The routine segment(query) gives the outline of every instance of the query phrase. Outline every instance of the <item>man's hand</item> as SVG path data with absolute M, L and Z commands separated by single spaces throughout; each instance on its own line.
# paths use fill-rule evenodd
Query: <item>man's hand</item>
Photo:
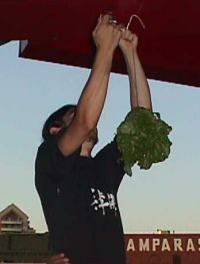
M 101 16 L 99 17 L 97 25 L 92 33 L 94 41 L 96 45 L 97 49 L 104 49 L 104 50 L 113 52 L 119 44 L 119 41 L 122 34 L 122 31 L 120 30 L 120 26 L 115 24 L 111 15 L 109 14 L 105 14 L 107 15 Z
M 50 259 L 49 258 L 46 264 L 70 264 L 70 263 L 69 259 L 65 257 L 63 253 L 60 254 L 52 256 Z
M 138 42 L 138 38 L 136 34 L 134 34 L 129 30 L 121 26 L 121 28 L 122 34 L 119 42 L 119 46 L 122 52 L 125 56 L 132 55 L 134 55 L 137 51 Z

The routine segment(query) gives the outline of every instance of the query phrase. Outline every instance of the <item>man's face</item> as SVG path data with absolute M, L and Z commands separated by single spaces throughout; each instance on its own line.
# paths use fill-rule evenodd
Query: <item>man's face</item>
M 67 112 L 63 117 L 63 120 L 65 124 L 65 127 L 68 127 L 72 121 L 74 117 L 75 113 L 75 107 L 72 108 L 68 111 Z

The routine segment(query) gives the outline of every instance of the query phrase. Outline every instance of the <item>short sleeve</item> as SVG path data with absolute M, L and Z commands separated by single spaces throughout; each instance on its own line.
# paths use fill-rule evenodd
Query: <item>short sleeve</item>
M 125 174 L 123 167 L 123 163 L 121 158 L 121 154 L 117 146 L 116 137 L 115 137 L 112 142 L 106 145 L 103 149 L 98 152 L 95 158 L 104 168 L 106 176 L 110 178 L 113 184 L 115 190 L 117 193 L 120 184 Z
M 44 141 L 40 147 L 39 147 L 36 159 L 36 174 L 38 170 L 41 173 L 45 173 L 54 183 L 58 183 L 63 180 L 64 180 L 64 177 L 70 177 L 71 174 L 74 166 L 80 153 L 80 149 L 79 149 L 73 153 L 67 156 L 64 156 L 59 149 L 57 145 L 57 141 L 54 139 L 52 139 L 45 142 Z

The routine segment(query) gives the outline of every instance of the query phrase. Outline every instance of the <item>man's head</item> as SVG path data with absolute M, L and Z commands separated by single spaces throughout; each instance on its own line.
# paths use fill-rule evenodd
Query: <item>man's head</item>
M 53 136 L 58 136 L 64 132 L 70 124 L 74 118 L 76 109 L 76 105 L 65 105 L 50 115 L 43 126 L 42 135 L 44 141 L 49 139 Z M 98 133 L 97 129 L 94 129 L 90 134 L 87 140 L 83 143 L 82 147 L 86 149 L 92 149 L 94 146 L 98 141 Z
M 69 125 L 73 118 L 75 111 L 76 105 L 65 105 L 57 110 L 48 117 L 44 124 L 42 131 L 42 136 L 44 141 L 49 139 L 53 136 L 55 136 L 59 134 L 62 130 L 69 126 Z

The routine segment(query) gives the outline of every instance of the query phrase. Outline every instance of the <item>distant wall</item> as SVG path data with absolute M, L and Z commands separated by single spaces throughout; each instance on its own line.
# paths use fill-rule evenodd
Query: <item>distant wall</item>
M 48 258 L 50 255 L 50 251 L 49 238 L 48 234 L 7 234 L 3 235 L 0 235 L 0 261 L 9 262 L 45 262 Z
M 125 243 L 127 255 L 127 264 L 200 264 L 200 235 L 196 234 L 151 234 L 153 235 L 145 234 L 127 234 L 125 237 Z M 44 263 L 51 256 L 48 232 L 44 234 L 14 234 L 0 235 L 0 261 L 8 262 L 29 263 Z

